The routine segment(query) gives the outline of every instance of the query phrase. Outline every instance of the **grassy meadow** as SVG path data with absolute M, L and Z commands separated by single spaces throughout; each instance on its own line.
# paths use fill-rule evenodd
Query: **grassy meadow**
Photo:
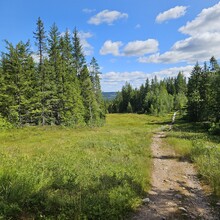
M 180 118 L 175 121 L 175 123 L 172 131 L 168 132 L 167 133 L 166 143 L 168 147 L 172 147 L 176 152 L 179 156 L 190 160 L 194 162 L 197 168 L 200 175 L 212 188 L 214 195 L 220 197 L 220 137 L 216 135 L 213 135 L 207 132 L 206 125 L 201 123 L 188 123 Z
M 107 116 L 106 124 L 102 127 L 96 128 L 91 128 L 87 127 L 74 129 L 53 126 L 51 127 L 25 127 L 20 129 L 2 130 L 0 132 L 0 219 L 118 219 L 122 219 L 129 211 L 133 210 L 140 204 L 142 199 L 150 187 L 150 175 L 151 171 L 150 150 L 152 131 L 160 126 L 160 118 L 151 116 L 132 114 L 116 114 Z

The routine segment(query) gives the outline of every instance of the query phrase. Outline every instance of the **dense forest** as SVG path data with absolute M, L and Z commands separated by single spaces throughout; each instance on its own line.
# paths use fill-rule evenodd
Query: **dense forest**
M 87 124 L 100 124 L 105 118 L 104 102 L 101 93 L 99 65 L 94 57 L 88 65 L 86 62 L 78 31 L 75 29 L 72 35 L 67 29 L 64 35 L 60 33 L 56 24 L 52 25 L 48 33 L 45 31 L 43 22 L 39 17 L 36 24 L 36 30 L 33 34 L 38 52 L 31 51 L 31 46 L 30 41 L 25 43 L 21 41 L 15 46 L 6 40 L 6 52 L 2 53 L 0 63 L 0 116 L 16 126 L 28 125 L 60 125 L 73 126 Z M 37 57 L 37 60 L 32 57 Z
M 184 76 L 180 71 L 177 77 L 167 78 L 161 81 L 158 81 L 156 76 L 150 81 L 148 78 L 145 83 L 141 85 L 139 89 L 135 88 L 132 88 L 131 84 L 127 83 L 123 86 L 121 92 L 119 92 L 114 100 L 109 103 L 108 110 L 111 113 L 143 113 L 157 115 L 162 115 L 175 110 L 187 116 L 188 120 L 195 122 L 206 122 L 210 129 L 220 130 L 219 128 L 220 112 L 219 108 L 220 104 L 220 69 L 216 59 L 212 57 L 208 66 L 205 62 L 202 68 L 197 62 L 194 67 L 188 80 Z
M 180 72 L 176 78 L 169 78 L 162 81 L 158 81 L 156 76 L 150 81 L 148 78 L 145 83 L 138 89 L 133 89 L 131 85 L 127 83 L 123 86 L 122 91 L 118 93 L 116 98 L 110 104 L 108 110 L 112 113 L 116 112 L 123 113 L 127 112 L 128 113 L 148 113 L 156 115 L 167 113 L 171 111 L 175 108 L 176 109 L 181 109 L 186 106 L 187 101 L 186 94 L 187 88 L 186 79 L 182 73 Z

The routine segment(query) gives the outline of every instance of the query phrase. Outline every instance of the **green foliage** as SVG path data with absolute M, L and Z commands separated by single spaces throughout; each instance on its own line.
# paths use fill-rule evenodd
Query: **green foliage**
M 219 77 L 220 79 L 219 71 L 219 67 L 214 57 L 210 58 L 210 68 L 208 68 L 205 62 L 203 69 L 197 63 L 194 68 L 189 79 L 188 86 L 188 92 L 187 96 L 188 100 L 188 116 L 191 121 L 203 121 L 218 122 L 220 118 L 219 117 L 219 98 Z
M 220 196 L 220 144 L 219 146 L 220 141 L 219 136 L 210 135 L 207 131 L 203 124 L 188 123 L 185 121 L 177 120 L 173 127 L 173 131 L 168 134 L 167 143 L 169 147 L 173 147 L 176 153 L 181 157 L 187 158 L 195 163 L 198 170 L 203 179 L 207 181 L 207 183 L 212 187 L 214 195 Z
M 186 101 L 187 103 L 186 92 L 187 88 L 186 79 L 181 72 L 176 78 L 169 78 L 162 81 L 158 82 L 157 77 L 156 77 L 149 82 L 149 79 L 147 79 L 144 85 L 142 84 L 139 89 L 133 89 L 131 85 L 127 83 L 122 87 L 122 91 L 118 93 L 115 99 L 109 103 L 108 110 L 109 113 L 119 113 L 117 112 L 123 113 L 127 112 L 144 113 L 149 113 L 155 115 L 163 115 L 168 113 L 175 109 L 175 110 L 179 110 L 182 112 L 185 107 L 186 109 Z
M 5 130 L 13 128 L 13 125 L 0 115 L 0 130 Z
M 65 32 L 64 36 L 61 36 L 57 26 L 53 24 L 46 38 L 43 21 L 38 17 L 36 32 L 34 32 L 35 43 L 37 47 L 35 54 L 39 58 L 39 62 L 34 63 L 30 49 L 31 46 L 29 42 L 26 43 L 20 42 L 15 46 L 6 41 L 6 51 L 2 56 L 0 62 L 0 114 L 8 121 L 16 126 L 33 125 L 61 125 L 75 127 L 87 124 L 91 125 L 101 125 L 105 119 L 105 108 L 101 90 L 97 61 L 93 58 L 92 66 L 94 71 L 89 75 L 78 32 L 74 29 L 73 40 L 71 39 L 69 31 Z
M 220 123 L 211 123 L 211 125 L 209 129 L 208 130 L 211 134 L 216 135 L 220 135 Z
M 150 131 L 158 126 L 149 123 L 152 121 L 157 122 L 159 119 L 151 116 L 130 114 L 116 115 L 108 115 L 106 125 L 100 128 L 91 128 L 87 127 L 74 129 L 51 126 L 37 127 L 26 127 L 0 133 L 0 153 L 1 157 L 0 164 L 0 216 L 4 219 L 109 219 L 121 219 L 125 217 L 128 212 L 136 208 L 140 205 L 141 200 L 150 187 L 150 147 L 151 131 L 146 136 L 146 131 Z
M 2 63 L 2 85 L 0 98 L 1 102 L 1 115 L 11 122 L 19 126 L 25 122 L 29 123 L 30 119 L 30 99 L 33 93 L 32 86 L 32 77 L 34 73 L 34 63 L 30 51 L 30 46 L 29 42 L 26 43 L 20 42 L 14 47 L 12 44 L 6 41 L 8 52 L 3 54 Z
M 132 113 L 133 112 L 132 107 L 130 102 L 128 102 L 127 111 L 127 113 Z
M 180 114 L 183 114 L 185 109 L 186 109 L 188 99 L 187 98 L 185 94 L 183 93 L 177 93 L 179 94 L 175 95 L 174 100 L 174 109 L 180 111 Z
M 200 174 L 210 183 L 213 189 L 214 194 L 220 196 L 220 148 L 215 146 L 207 146 L 203 143 L 205 142 L 198 141 L 194 142 L 191 154 L 193 159 L 196 163 L 199 169 Z

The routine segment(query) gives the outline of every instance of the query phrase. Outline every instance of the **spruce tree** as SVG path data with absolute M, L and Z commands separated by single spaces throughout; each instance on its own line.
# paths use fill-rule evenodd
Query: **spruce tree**
M 183 74 L 182 72 L 179 72 L 176 78 L 175 79 L 175 92 L 176 94 L 181 93 L 186 94 L 187 90 L 187 86 L 186 79 Z
M 50 104 L 51 104 L 50 108 L 51 108 L 53 113 L 52 114 L 53 122 L 58 125 L 62 123 L 64 116 L 64 105 L 63 101 L 64 97 L 64 84 L 63 86 L 65 76 L 65 72 L 63 72 L 62 67 L 62 62 L 60 50 L 60 34 L 58 30 L 58 28 L 55 23 L 54 23 L 51 28 L 49 33 L 48 44 L 48 50 L 49 62 L 53 71 L 52 70 L 51 79 L 51 91 Z
M 93 91 L 93 87 L 89 73 L 88 69 L 86 65 L 84 65 L 80 75 L 81 94 L 82 94 L 84 106 L 85 108 L 85 119 L 86 123 L 91 124 L 93 124 L 99 121 L 100 117 L 100 114 L 98 104 L 96 100 L 95 94 Z
M 0 98 L 4 103 L 3 108 L 1 114 L 5 117 L 12 123 L 20 126 L 26 123 L 31 123 L 31 109 L 30 100 L 33 95 L 32 84 L 32 78 L 34 74 L 34 64 L 33 59 L 30 52 L 30 43 L 28 42 L 26 43 L 20 42 L 14 47 L 11 43 L 7 42 L 7 48 L 8 52 L 3 54 L 2 67 L 3 72 L 4 76 L 3 83 L 4 81 L 3 91 L 2 91 L 4 95 Z
M 190 120 L 195 121 L 200 121 L 201 119 L 201 98 L 200 94 L 201 78 L 202 70 L 198 63 L 197 62 L 193 69 L 191 75 L 189 79 L 188 86 L 188 91 L 187 95 L 188 101 L 188 113 Z
M 40 17 L 39 17 L 36 24 L 37 25 L 36 32 L 33 32 L 34 36 L 34 37 L 36 40 L 35 45 L 36 45 L 38 49 L 37 54 L 39 57 L 39 71 L 41 71 L 41 66 L 42 68 L 44 54 L 46 53 L 46 48 L 47 50 L 46 43 L 46 33 L 44 29 L 44 26 L 43 22 Z
M 68 30 L 66 30 L 65 34 L 60 40 L 60 46 L 62 62 L 62 73 L 63 71 L 62 79 L 63 89 L 64 117 L 64 123 L 69 126 L 74 126 L 79 125 L 84 123 L 84 115 L 85 109 L 84 109 L 80 86 L 78 78 L 76 75 L 76 71 L 72 64 L 73 64 L 73 46 L 71 43 L 70 35 Z
M 101 74 L 99 66 L 96 59 L 93 57 L 90 63 L 90 75 L 93 86 L 93 91 L 95 95 L 97 103 L 99 107 L 100 115 L 101 118 L 104 118 L 105 116 L 105 110 L 104 101 L 101 89 L 100 80 L 100 79 L 99 75 Z
M 83 49 L 80 41 L 79 34 L 76 28 L 75 27 L 73 34 L 73 67 L 75 68 L 77 76 L 79 76 L 82 69 L 85 64 L 86 63 L 84 54 L 83 53 Z

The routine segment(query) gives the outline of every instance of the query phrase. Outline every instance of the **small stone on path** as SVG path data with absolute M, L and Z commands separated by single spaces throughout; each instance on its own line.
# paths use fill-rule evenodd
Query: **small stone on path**
M 187 210 L 183 207 L 179 207 L 179 210 L 184 212 L 187 213 Z
M 150 203 L 150 199 L 149 198 L 145 198 L 141 201 L 145 204 L 146 204 Z

